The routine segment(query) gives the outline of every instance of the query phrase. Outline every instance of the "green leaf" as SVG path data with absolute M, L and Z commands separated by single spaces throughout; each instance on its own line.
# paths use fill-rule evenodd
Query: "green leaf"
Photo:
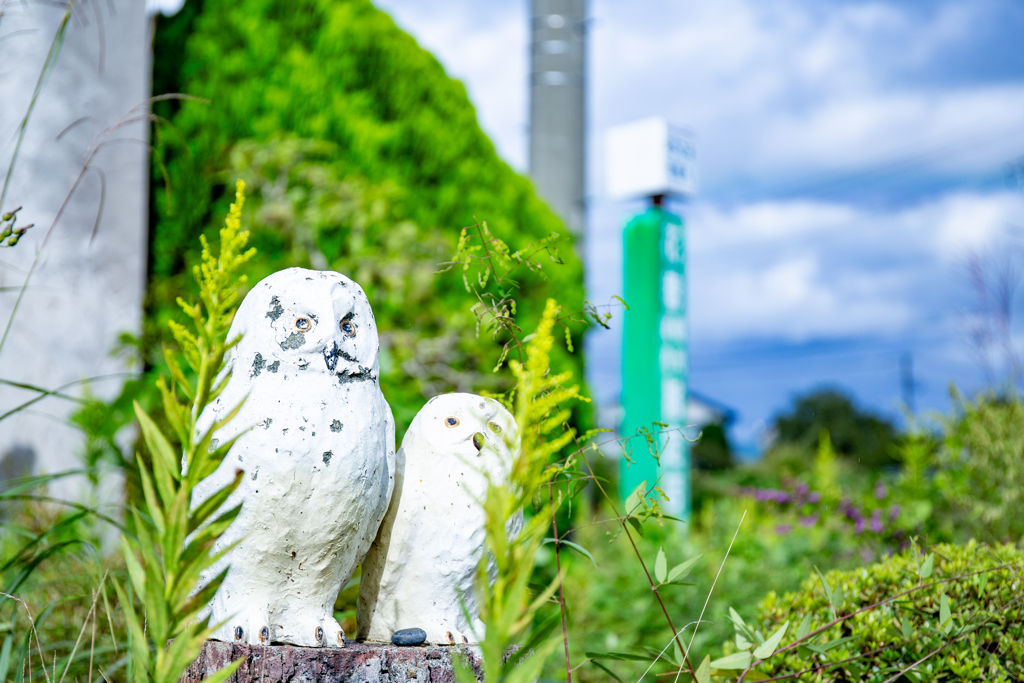
M 10 662 L 10 655 L 14 640 L 13 634 L 8 634 L 0 651 L 0 680 L 7 680 L 7 674 Z
M 767 638 L 765 642 L 753 651 L 753 656 L 762 660 L 767 659 L 772 656 L 782 640 L 789 626 L 789 622 L 787 621 L 769 637 Z
M 730 606 L 727 617 L 735 626 L 737 634 L 743 634 L 748 641 L 752 642 L 756 639 L 753 632 L 738 613 Z
M 587 651 L 584 655 L 593 660 L 599 660 L 603 659 L 607 660 L 626 661 L 654 661 L 655 655 L 640 655 L 628 653 L 612 652 L 603 653 L 599 652 L 593 652 Z
M 639 508 L 643 507 L 643 496 L 647 489 L 646 479 L 636 487 L 624 501 L 624 515 L 627 517 L 632 514 Z
M 545 621 L 535 625 L 532 631 L 530 639 L 516 652 L 505 661 L 503 668 L 508 670 L 517 666 L 526 659 L 547 641 L 551 634 L 560 624 L 560 614 L 556 611 L 549 616 Z
M 667 576 L 667 560 L 662 546 L 659 549 L 655 563 L 655 576 L 658 583 L 664 583 Z
M 617 675 L 609 668 L 596 660 L 591 660 L 590 664 L 592 664 L 611 676 L 619 683 L 624 683 L 621 678 Z
M 140 595 L 144 594 L 146 583 L 145 574 L 138 562 L 130 546 L 127 538 L 122 536 L 121 540 L 123 553 L 131 581 L 135 589 Z
M 710 655 L 706 655 L 697 669 L 695 673 L 696 683 L 710 683 Z
M 855 639 L 855 636 L 847 636 L 849 637 L 838 638 L 820 645 L 809 644 L 805 647 L 819 654 L 825 654 L 830 650 Z
M 902 635 L 905 640 L 909 640 L 913 634 L 913 629 L 911 624 L 906 614 L 902 614 L 901 625 Z
M 153 455 L 153 462 L 154 470 L 158 470 L 158 466 L 164 468 L 166 472 L 176 479 L 180 479 L 180 465 L 178 458 L 167 439 L 161 431 L 137 401 L 133 401 L 135 413 L 140 425 L 146 443 Z M 160 477 L 157 475 L 158 485 Z M 165 505 L 169 501 L 165 498 Z
M 627 521 L 637 532 L 642 538 L 644 534 L 642 525 L 639 520 L 634 517 L 628 517 Z
M 831 587 L 820 570 L 815 566 L 814 568 L 820 579 L 822 586 L 823 591 L 827 600 L 832 604 L 832 596 L 833 592 Z
M 939 627 L 943 629 L 950 620 L 951 616 L 950 602 L 946 593 L 942 593 L 940 600 L 940 612 Z
M 838 612 L 842 609 L 845 597 L 841 585 L 837 585 L 833 591 L 831 603 L 834 609 Z
M 738 652 L 711 662 L 709 667 L 724 670 L 739 670 L 747 668 L 751 662 L 751 653 L 747 652 Z
M 810 633 L 812 621 L 810 614 L 804 616 L 797 628 L 795 635 L 795 639 L 799 641 L 806 637 Z
M 696 563 L 702 556 L 702 553 L 676 566 L 669 573 L 666 582 L 670 583 L 685 578 L 690 572 Z
M 922 564 L 919 571 L 919 578 L 922 580 L 926 580 L 931 576 L 933 569 L 934 556 L 930 553 Z
M 239 469 L 235 474 L 233 481 L 216 492 L 190 511 L 186 533 L 190 534 L 209 519 L 224 503 L 240 484 L 245 473 Z
M 590 552 L 583 547 L 575 543 L 562 539 L 558 540 L 558 545 L 568 547 L 585 556 L 597 567 L 597 564 L 595 559 Z M 543 544 L 555 543 L 555 538 L 545 538 Z

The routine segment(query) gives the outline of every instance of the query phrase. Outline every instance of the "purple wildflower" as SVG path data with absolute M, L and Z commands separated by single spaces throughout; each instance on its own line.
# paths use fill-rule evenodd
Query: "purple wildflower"
M 881 500 L 887 497 L 888 491 L 883 481 L 879 480 L 876 485 L 874 492 L 876 499 Z
M 788 524 L 780 524 L 776 526 L 775 531 L 777 535 L 786 535 L 792 531 L 792 525 Z
M 821 500 L 821 494 L 816 491 L 810 493 L 808 499 L 810 503 L 815 504 L 819 503 Z
M 818 520 L 818 514 L 812 514 L 814 515 L 802 516 L 799 519 L 801 525 L 806 528 L 811 528 L 816 524 Z
M 890 520 L 895 520 L 899 517 L 901 510 L 901 506 L 897 504 L 894 504 L 890 507 L 889 512 Z
M 881 509 L 876 509 L 873 513 L 870 523 L 870 527 L 873 532 L 877 533 L 881 533 L 883 530 L 883 524 L 881 518 Z

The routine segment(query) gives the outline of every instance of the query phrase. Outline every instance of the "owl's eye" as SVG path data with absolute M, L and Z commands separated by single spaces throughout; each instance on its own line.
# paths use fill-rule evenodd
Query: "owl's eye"
M 450 416 L 445 419 L 445 423 L 447 427 L 452 428 L 458 426 L 460 422 L 455 416 Z
M 340 328 L 343 333 L 350 338 L 356 336 L 356 326 L 351 321 L 347 320 L 343 320 L 340 324 Z
M 294 324 L 295 328 L 298 332 L 303 333 L 310 331 L 312 328 L 312 323 L 310 319 L 305 317 L 300 317 L 296 319 Z
M 500 434 L 502 431 L 501 427 L 497 423 L 493 422 L 488 422 L 488 428 L 496 434 Z

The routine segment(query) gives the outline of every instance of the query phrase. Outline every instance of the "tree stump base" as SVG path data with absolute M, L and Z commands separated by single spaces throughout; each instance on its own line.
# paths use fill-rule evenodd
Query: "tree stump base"
M 237 659 L 244 661 L 228 681 L 235 683 L 456 683 L 452 662 L 453 654 L 460 653 L 469 658 L 478 679 L 482 678 L 479 648 L 472 646 L 399 646 L 377 643 L 347 643 L 345 647 L 308 648 L 285 645 L 259 646 L 213 641 L 207 641 L 200 655 L 189 667 L 181 679 L 181 683 L 199 683 Z

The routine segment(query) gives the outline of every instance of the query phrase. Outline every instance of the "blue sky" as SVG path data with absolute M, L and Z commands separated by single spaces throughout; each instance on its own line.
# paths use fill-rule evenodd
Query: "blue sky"
M 590 29 L 588 286 L 590 299 L 602 304 L 621 291 L 620 226 L 641 205 L 608 201 L 603 193 L 602 136 L 609 126 L 657 114 L 692 128 L 697 134 L 700 192 L 693 200 L 675 205 L 688 224 L 693 389 L 736 409 L 735 439 L 750 446 L 763 441 L 765 425 L 799 393 L 823 383 L 850 390 L 862 404 L 899 420 L 901 415 L 899 358 L 912 354 L 917 408 L 948 410 L 950 382 L 970 392 L 985 386 L 986 376 L 970 338 L 977 301 L 967 272 L 971 257 L 994 263 L 1024 247 L 1024 201 L 1009 169 L 1024 158 L 1024 3 L 1014 0 L 927 2 L 817 2 L 793 0 L 650 1 L 628 3 L 592 0 Z M 383 0 L 377 3 L 440 59 L 451 75 L 464 81 L 484 126 L 504 159 L 525 170 L 527 142 L 527 1 Z M 600 401 L 614 402 L 619 388 L 619 330 L 593 333 L 588 342 L 591 385 Z

